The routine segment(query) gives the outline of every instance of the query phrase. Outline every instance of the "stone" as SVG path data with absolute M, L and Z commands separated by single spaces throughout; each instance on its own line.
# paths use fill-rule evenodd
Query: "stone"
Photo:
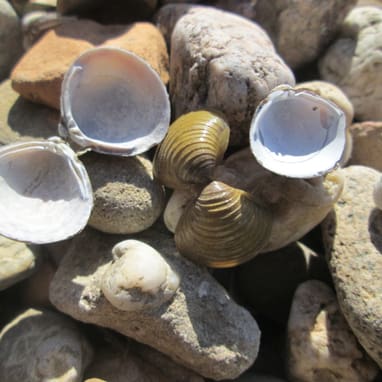
M 334 292 L 325 284 L 316 280 L 309 280 L 299 286 L 294 296 L 288 324 L 288 330 L 287 349 L 288 353 L 287 370 L 291 381 L 308 382 L 335 382 L 339 381 L 354 382 L 361 382 L 373 381 L 378 372 L 378 367 L 367 355 L 358 343 L 341 312 Z
M 350 99 L 354 107 L 356 118 L 361 121 L 382 119 L 382 110 L 380 106 L 382 95 L 382 74 L 380 70 L 382 63 L 382 58 L 379 53 L 382 48 L 382 8 L 371 7 L 355 7 L 347 16 L 344 21 L 338 38 L 328 49 L 320 61 L 319 68 L 321 78 L 340 87 Z
M 18 316 L 4 328 L 0 334 L 0 380 L 10 382 L 26 381 L 31 382 L 82 382 L 83 373 L 91 358 L 92 351 L 90 346 L 73 321 L 62 315 L 52 312 L 32 309 L 28 309 Z
M 173 298 L 157 308 L 132 312 L 118 310 L 109 303 L 101 292 L 102 277 L 112 262 L 111 247 L 123 239 L 116 235 L 106 235 L 88 228 L 73 240 L 73 244 L 61 262 L 50 286 L 50 300 L 60 310 L 78 320 L 109 328 L 154 348 L 167 355 L 174 361 L 206 377 L 216 379 L 235 378 L 247 369 L 255 360 L 258 350 L 260 333 L 256 322 L 248 312 L 233 301 L 227 293 L 207 271 L 183 258 L 177 253 L 172 236 L 164 227 L 155 227 L 130 237 L 145 242 L 161 253 L 180 278 L 180 285 Z M 129 238 L 124 235 L 123 240 Z
M 362 166 L 350 166 L 342 170 L 345 176 L 345 187 L 342 195 L 334 207 L 334 212 L 328 215 L 322 224 L 323 237 L 326 254 L 341 310 L 351 329 L 360 343 L 370 356 L 382 367 L 382 335 L 381 331 L 382 301 L 381 297 L 382 283 L 380 276 L 382 269 L 382 211 L 375 208 L 373 198 L 373 186 L 381 178 L 381 173 L 371 168 Z
M 47 107 L 33 103 L 19 96 L 17 92 L 12 89 L 11 80 L 6 80 L 0 84 L 0 96 L 1 100 L 0 107 L 0 144 L 8 144 L 16 141 L 47 138 L 57 135 L 57 129 L 60 117 L 58 111 Z
M 350 131 L 353 141 L 353 148 L 351 157 L 348 165 L 361 165 L 371 167 L 379 171 L 382 171 L 382 160 L 381 156 L 382 150 L 382 121 L 367 121 L 365 122 L 355 123 L 350 127 Z
M 382 210 L 382 176 L 375 184 L 373 190 L 373 195 L 375 206 L 381 210 Z
M 293 74 L 276 52 L 269 38 L 263 29 L 254 23 L 244 18 L 231 13 L 207 7 L 199 7 L 192 12 L 186 13 L 178 20 L 172 33 L 170 65 L 170 94 L 175 118 L 187 112 L 202 108 L 208 108 L 218 110 L 225 114 L 231 130 L 230 139 L 230 146 L 244 146 L 248 144 L 249 125 L 257 105 L 276 86 L 282 84 L 294 85 L 295 80 Z
M 164 209 L 165 199 L 164 189 L 153 177 L 153 169 L 151 161 L 143 156 L 123 157 L 101 155 L 94 153 L 88 153 L 81 158 L 87 170 L 93 188 L 94 206 L 88 224 L 94 228 L 104 232 L 118 234 L 129 234 L 142 231 L 150 227 L 159 217 Z
M 19 242 L 0 236 L 0 290 L 3 290 L 28 277 L 37 270 L 40 260 L 40 248 L 36 246 L 31 246 L 21 242 Z
M 276 377 L 248 372 L 249 373 L 244 373 L 243 375 L 236 379 L 232 381 L 231 379 L 231 382 L 285 382 L 285 380 L 280 379 Z
M 236 276 L 235 278 L 239 296 L 242 298 L 244 303 L 249 306 L 256 314 L 260 314 L 284 325 L 287 323 L 290 309 L 294 293 L 299 284 L 310 279 L 318 279 L 326 282 L 330 282 L 330 274 L 324 257 L 319 255 L 301 243 L 297 242 L 291 244 L 276 251 L 261 254 L 257 256 L 252 260 L 236 268 Z
M 23 52 L 22 45 L 22 34 L 20 21 L 15 11 L 7 0 L 0 0 L 0 81 L 8 77 L 10 71 Z
M 237 14 L 244 17 L 248 19 L 255 19 L 256 13 L 256 6 L 257 0 L 218 0 L 213 3 L 215 7 Z
M 269 33 L 276 48 L 279 53 L 291 68 L 296 69 L 315 60 L 326 48 L 336 35 L 341 26 L 342 21 L 348 12 L 355 4 L 357 0 L 327 0 L 323 1 L 287 0 L 270 1 L 266 0 L 258 0 L 256 4 L 256 13 L 255 20 Z
M 11 75 L 13 88 L 24 97 L 34 102 L 41 103 L 59 109 L 60 103 L 61 84 L 65 73 L 76 58 L 85 51 L 96 46 L 114 46 L 131 51 L 147 61 L 158 73 L 165 84 L 169 81 L 168 66 L 168 57 L 165 42 L 159 30 L 152 24 L 143 22 L 127 25 L 102 25 L 93 21 L 82 19 L 64 23 L 49 31 L 25 54 L 15 67 Z

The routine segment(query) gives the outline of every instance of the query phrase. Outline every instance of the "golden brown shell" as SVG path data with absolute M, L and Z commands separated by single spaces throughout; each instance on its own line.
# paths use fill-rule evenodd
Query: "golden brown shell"
M 214 168 L 222 159 L 228 145 L 229 137 L 229 127 L 222 117 L 209 111 L 201 110 L 202 111 L 191 112 L 184 115 L 177 119 L 169 128 L 167 135 L 158 148 L 155 155 L 153 163 L 154 167 L 154 176 L 162 183 L 169 188 L 180 189 L 188 188 L 192 185 L 205 185 L 211 180 L 211 176 Z
M 229 186 L 222 182 L 214 181 L 204 188 L 195 202 L 189 205 L 179 221 L 175 234 L 175 241 L 180 253 L 194 261 L 212 267 L 221 268 L 235 266 L 252 258 L 266 245 L 271 231 L 272 222 L 270 214 L 256 204 L 249 193 Z

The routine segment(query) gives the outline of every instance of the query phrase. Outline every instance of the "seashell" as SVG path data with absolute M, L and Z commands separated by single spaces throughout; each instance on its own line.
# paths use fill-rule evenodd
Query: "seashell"
M 203 189 L 197 200 L 188 206 L 179 221 L 175 233 L 175 241 L 178 249 L 181 254 L 195 261 L 211 267 L 225 268 L 235 266 L 252 258 L 261 251 L 267 243 L 271 231 L 272 223 L 271 215 L 255 203 L 252 196 L 246 192 L 229 186 L 223 182 L 213 181 Z
M 73 151 L 58 138 L 47 140 L 40 140 L 9 144 L 0 148 L 0 234 L 15 240 L 40 244 L 63 240 L 74 235 L 84 228 L 89 218 L 93 202 L 91 185 L 86 170 Z
M 374 201 L 375 205 L 378 209 L 382 210 L 382 176 L 379 181 L 374 185 L 373 194 Z
M 314 93 L 306 90 L 297 90 L 287 86 L 281 86 L 274 89 L 266 99 L 259 104 L 251 123 L 249 140 L 252 153 L 263 167 L 275 173 L 292 178 L 311 178 L 323 175 L 338 166 L 342 158 L 345 147 L 346 118 L 344 112 L 338 106 Z
M 172 297 L 178 288 L 180 282 L 179 278 L 159 252 L 147 244 L 136 240 L 125 240 L 115 245 L 112 250 L 114 260 L 106 270 L 102 279 L 102 290 L 107 300 L 115 307 L 120 310 L 127 311 L 133 311 L 156 308 L 161 305 Z
M 66 136 L 82 147 L 90 148 L 97 152 L 116 155 L 131 156 L 145 152 L 162 140 L 167 132 L 170 120 L 170 105 L 167 91 L 159 76 L 143 59 L 128 51 L 112 47 L 101 47 L 88 50 L 76 59 L 65 75 L 62 85 L 61 102 L 62 123 L 60 127 L 60 134 Z
M 154 176 L 167 187 L 178 189 L 190 189 L 190 185 L 204 185 L 211 181 L 211 176 L 214 168 L 222 159 L 228 145 L 229 137 L 229 127 L 222 117 L 209 111 L 202 110 L 185 114 L 172 123 L 166 136 L 161 144 L 157 149 L 154 159 Z

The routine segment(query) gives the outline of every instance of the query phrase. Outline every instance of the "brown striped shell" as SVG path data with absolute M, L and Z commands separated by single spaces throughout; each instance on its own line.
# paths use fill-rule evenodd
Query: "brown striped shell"
M 189 188 L 190 185 L 206 185 L 211 179 L 212 172 L 215 167 L 222 159 L 228 145 L 229 137 L 229 127 L 222 117 L 209 111 L 201 110 L 202 111 L 191 112 L 184 115 L 179 118 L 171 125 L 165 138 L 157 149 L 154 159 L 154 176 L 162 183 L 169 188 L 180 189 Z
M 234 266 L 249 260 L 259 253 L 267 243 L 270 235 L 272 223 L 270 213 L 255 204 L 252 196 L 246 192 L 229 186 L 222 182 L 214 181 L 203 189 L 196 201 L 188 206 L 178 223 L 175 234 L 176 245 L 180 253 L 194 261 L 212 267 L 222 268 Z

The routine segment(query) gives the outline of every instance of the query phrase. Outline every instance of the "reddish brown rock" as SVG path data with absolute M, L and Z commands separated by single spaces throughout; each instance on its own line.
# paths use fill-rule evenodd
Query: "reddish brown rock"
M 164 40 L 158 29 L 150 23 L 136 23 L 129 25 L 102 25 L 89 20 L 74 20 L 74 21 L 63 24 L 48 32 L 28 51 L 15 67 L 11 75 L 13 88 L 24 97 L 32 101 L 50 106 L 59 109 L 59 100 L 62 80 L 65 73 L 73 61 L 83 52 L 93 47 L 103 45 L 119 47 L 133 52 L 147 61 L 159 74 L 165 84 L 169 81 L 168 66 L 168 56 Z

